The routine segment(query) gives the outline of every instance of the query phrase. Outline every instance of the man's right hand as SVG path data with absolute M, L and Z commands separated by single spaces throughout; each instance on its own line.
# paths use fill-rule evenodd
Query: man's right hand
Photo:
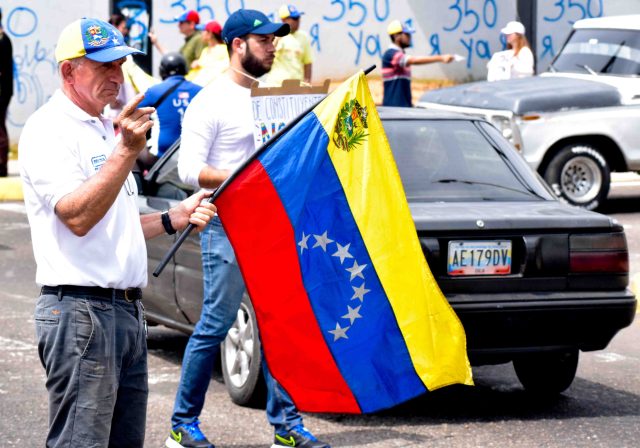
M 136 108 L 144 98 L 144 94 L 140 93 L 125 105 L 118 117 L 121 135 L 121 144 L 126 151 L 138 154 L 146 145 L 146 133 L 153 127 L 153 122 L 150 118 L 151 114 L 156 110 L 152 107 L 146 107 Z
M 442 58 L 442 62 L 445 63 L 449 63 L 453 61 L 454 60 L 454 56 L 451 54 L 445 54 L 441 56 Z

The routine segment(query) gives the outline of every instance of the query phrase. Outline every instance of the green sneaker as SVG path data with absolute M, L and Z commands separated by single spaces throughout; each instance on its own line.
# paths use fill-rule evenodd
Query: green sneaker
M 271 448 L 289 447 L 302 448 L 330 448 L 330 445 L 318 440 L 315 436 L 302 425 L 300 424 L 285 433 L 279 433 L 275 434 L 274 442 Z
M 199 421 L 192 422 L 194 423 L 180 425 L 170 431 L 170 435 L 165 442 L 165 448 L 216 448 L 211 442 L 210 443 L 199 428 Z

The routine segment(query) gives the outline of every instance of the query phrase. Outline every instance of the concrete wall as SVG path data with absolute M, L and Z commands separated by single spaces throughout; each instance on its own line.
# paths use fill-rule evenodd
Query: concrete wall
M 372 64 L 380 65 L 380 57 L 389 44 L 385 26 L 393 19 L 409 20 L 417 31 L 410 54 L 456 53 L 466 57 L 464 61 L 446 65 L 438 64 L 414 68 L 414 78 L 450 78 L 461 82 L 485 78 L 486 64 L 492 53 L 503 49 L 499 31 L 505 23 L 516 18 L 517 0 L 289 0 L 305 13 L 300 26 L 310 33 L 316 57 L 313 79 L 318 82 L 326 78 L 340 79 Z M 27 117 L 48 99 L 59 83 L 53 52 L 60 30 L 69 22 L 83 16 L 107 18 L 112 5 L 136 9 L 138 25 L 132 30 L 142 44 L 146 43 L 148 17 L 152 18 L 151 26 L 164 46 L 170 49 L 178 49 L 183 39 L 178 32 L 175 17 L 187 9 L 197 9 L 204 21 L 214 19 L 224 22 L 230 13 L 241 7 L 260 9 L 273 18 L 284 0 L 153 0 L 151 11 L 147 11 L 144 2 L 137 0 L 0 0 L 3 13 L 3 24 L 13 42 L 16 78 L 15 93 L 9 112 L 8 124 L 12 141 L 16 141 Z M 619 14 L 640 13 L 640 0 L 537 0 L 537 42 L 538 69 L 546 67 L 563 42 L 573 22 L 579 18 Z M 161 56 L 154 50 L 153 58 L 155 67 Z
M 7 124 L 12 144 L 16 144 L 20 132 L 28 116 L 47 101 L 59 84 L 54 51 L 56 42 L 61 29 L 69 22 L 83 16 L 106 17 L 109 10 L 108 1 L 17 0 L 0 0 L 3 18 L 3 28 L 10 37 L 13 45 L 14 71 L 14 94 L 8 110 Z

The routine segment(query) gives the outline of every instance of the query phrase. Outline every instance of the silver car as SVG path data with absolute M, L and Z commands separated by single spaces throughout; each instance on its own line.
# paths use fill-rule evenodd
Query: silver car
M 533 169 L 540 173 L 560 198 L 570 204 L 593 210 L 604 202 L 608 194 L 612 171 L 640 171 L 640 14 L 580 20 L 576 22 L 565 44 L 545 73 L 533 77 L 493 82 L 477 82 L 445 89 L 429 91 L 422 96 L 417 106 L 432 109 L 460 112 L 482 117 L 493 123 L 518 150 Z

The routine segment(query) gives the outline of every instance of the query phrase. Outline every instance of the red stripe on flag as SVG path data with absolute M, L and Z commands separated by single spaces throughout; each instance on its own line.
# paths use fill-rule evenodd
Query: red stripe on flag
M 294 399 L 296 406 L 303 411 L 326 411 L 329 407 L 333 412 L 352 413 L 362 413 L 353 394 L 342 376 L 327 346 L 312 309 L 302 280 L 297 252 L 298 248 L 291 223 L 270 178 L 259 161 L 255 160 L 242 171 L 232 183 L 228 185 L 215 202 L 222 222 L 235 251 L 250 296 L 255 309 L 266 359 L 272 374 Z M 313 354 L 301 357 L 304 352 Z

